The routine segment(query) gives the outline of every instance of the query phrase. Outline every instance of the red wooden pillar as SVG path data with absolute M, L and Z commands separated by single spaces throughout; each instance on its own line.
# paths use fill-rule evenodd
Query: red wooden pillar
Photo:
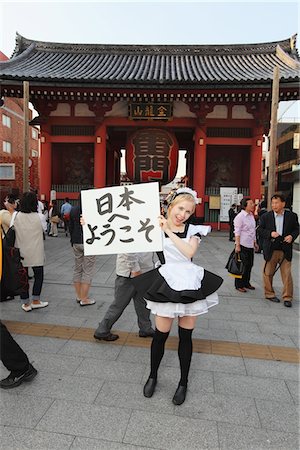
M 251 146 L 250 155 L 250 162 L 249 185 L 249 195 L 253 200 L 261 198 L 261 187 L 262 165 L 262 154 L 263 134 L 263 130 L 260 126 L 259 128 L 253 128 L 253 141 Z
M 45 199 L 49 201 L 50 199 L 50 195 L 52 179 L 52 155 L 50 127 L 49 125 L 41 125 L 41 137 L 40 141 L 41 145 L 40 164 L 40 195 L 45 195 Z
M 94 187 L 97 188 L 106 187 L 106 124 L 101 124 L 98 128 L 96 132 L 96 140 L 94 152 Z
M 204 219 L 204 199 L 205 195 L 206 173 L 206 129 L 198 127 L 195 129 L 194 140 L 194 157 L 193 180 L 193 187 L 197 192 L 198 196 L 201 200 L 201 202 L 196 208 L 196 216 Z

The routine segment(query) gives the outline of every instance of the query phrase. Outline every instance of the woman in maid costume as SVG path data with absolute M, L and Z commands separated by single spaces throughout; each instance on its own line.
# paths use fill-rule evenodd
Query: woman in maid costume
M 172 401 L 176 405 L 182 404 L 185 400 L 192 353 L 192 333 L 198 316 L 207 312 L 209 308 L 219 304 L 217 290 L 223 282 L 222 278 L 193 263 L 192 258 L 196 254 L 202 235 L 206 235 L 211 230 L 209 226 L 193 225 L 186 222 L 194 212 L 197 201 L 197 193 L 189 188 L 180 188 L 170 197 L 167 212 L 167 218 L 159 215 L 159 223 L 163 233 L 163 257 L 160 258 L 162 265 L 158 268 L 136 277 L 132 280 L 137 290 L 146 300 L 147 306 L 155 316 L 156 328 L 151 347 L 151 371 L 143 391 L 145 397 L 152 397 L 157 383 L 157 375 L 160 363 L 164 354 L 165 344 L 170 332 L 174 318 L 178 318 L 179 345 L 178 350 L 181 374 L 179 384 Z

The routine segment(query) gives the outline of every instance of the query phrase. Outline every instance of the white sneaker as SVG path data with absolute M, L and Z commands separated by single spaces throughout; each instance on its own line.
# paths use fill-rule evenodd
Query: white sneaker
M 39 301 L 41 302 L 36 304 L 32 303 L 31 304 L 31 308 L 34 309 L 43 308 L 48 306 L 48 302 Z
M 31 305 L 22 304 L 22 309 L 26 312 L 28 312 L 32 310 L 32 309 Z

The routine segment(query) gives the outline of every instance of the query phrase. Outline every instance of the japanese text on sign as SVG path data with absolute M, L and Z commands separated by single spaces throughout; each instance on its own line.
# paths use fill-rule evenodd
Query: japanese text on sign
M 158 217 L 160 213 L 159 192 L 158 183 L 145 183 L 136 185 L 111 187 L 106 188 L 82 191 L 82 213 L 85 223 L 83 228 L 84 246 L 84 251 L 85 255 L 96 255 L 106 254 L 162 251 L 162 242 L 161 231 L 158 224 Z
M 129 117 L 132 119 L 168 119 L 172 118 L 173 111 L 172 110 L 172 103 L 129 103 Z

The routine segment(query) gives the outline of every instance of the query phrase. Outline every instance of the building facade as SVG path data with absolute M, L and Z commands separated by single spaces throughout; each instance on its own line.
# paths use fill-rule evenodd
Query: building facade
M 0 200 L 2 206 L 5 196 L 11 193 L 19 197 L 23 190 L 23 159 L 24 127 L 24 117 L 23 102 L 22 98 L 6 97 L 2 97 L 0 112 Z M 29 184 L 31 189 L 39 190 L 39 128 L 31 126 L 29 130 L 29 148 L 30 150 L 28 163 L 29 167 Z M 9 60 L 4 54 L 0 52 L 0 61 Z M 30 116 L 33 113 L 29 111 Z
M 10 60 L 0 64 L 1 92 L 6 96 L 22 96 L 22 81 L 27 80 L 30 84 L 30 100 L 40 115 L 33 121 L 41 127 L 41 173 L 40 194 L 49 199 L 51 190 L 55 190 L 58 200 L 64 197 L 77 198 L 80 190 L 91 186 L 100 187 L 120 184 L 120 167 L 121 149 L 126 149 L 126 172 L 133 182 L 156 181 L 165 185 L 175 177 L 179 150 L 185 150 L 187 184 L 196 190 L 201 202 L 197 208 L 196 215 L 200 222 L 217 222 L 217 210 L 209 210 L 209 197 L 219 195 L 221 186 L 237 187 L 239 192 L 254 199 L 261 198 L 262 145 L 263 136 L 269 132 L 273 69 L 277 64 L 280 68 L 280 100 L 299 99 L 299 59 L 295 46 L 295 38 L 269 43 L 220 46 L 173 46 L 62 44 L 33 41 L 17 35 L 15 52 Z

